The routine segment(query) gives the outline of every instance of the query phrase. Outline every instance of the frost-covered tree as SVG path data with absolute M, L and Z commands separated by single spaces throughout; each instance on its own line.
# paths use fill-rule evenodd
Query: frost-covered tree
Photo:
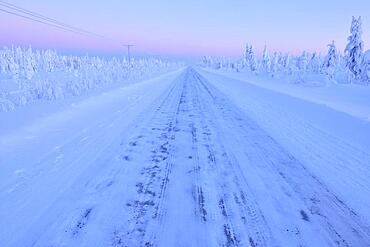
M 246 44 L 245 50 L 244 52 L 243 65 L 244 67 L 248 67 L 249 59 L 249 52 L 250 48 L 249 44 Z
M 331 44 L 328 44 L 328 52 L 324 60 L 324 62 L 322 66 L 323 70 L 327 76 L 330 80 L 333 80 L 335 71 L 337 66 L 338 58 L 337 50 L 336 49 L 335 43 L 333 40 Z
M 245 67 L 249 70 L 253 72 L 257 70 L 257 62 L 255 54 L 253 50 L 253 46 L 251 45 L 247 45 L 246 48 L 244 58 Z
M 348 69 L 352 78 L 357 79 L 361 76 L 361 68 L 362 64 L 363 48 L 364 44 L 362 40 L 362 26 L 361 18 L 360 16 L 357 20 L 355 17 L 352 17 L 352 21 L 350 31 L 350 35 L 348 38 L 348 43 L 345 49 L 346 61 L 346 66 Z
M 45 50 L 43 56 L 43 62 L 44 70 L 47 72 L 53 72 L 56 70 L 57 66 L 58 58 L 56 52 L 51 50 Z
M 364 54 L 363 58 L 362 67 L 362 79 L 364 84 L 369 85 L 370 85 L 370 50 L 367 50 Z
M 280 72 L 282 72 L 286 69 L 284 67 L 285 59 L 285 55 L 281 52 L 279 52 L 278 55 L 278 67 Z
M 318 73 L 320 72 L 321 64 L 321 59 L 319 55 L 315 52 L 314 52 L 311 57 L 308 65 L 310 71 L 314 73 Z
M 271 62 L 270 57 L 268 53 L 267 48 L 265 45 L 263 52 L 262 61 L 262 69 L 266 72 L 270 72 L 270 70 Z
M 11 56 L 9 57 L 8 58 L 8 66 L 11 76 L 12 74 L 13 79 L 18 79 L 20 76 L 20 67 L 19 65 L 16 61 L 15 57 Z
M 275 51 L 271 61 L 270 70 L 272 72 L 272 76 L 274 76 L 279 70 L 279 54 L 276 52 Z
M 282 69 L 287 72 L 290 73 L 291 73 L 290 66 L 291 62 L 291 58 L 289 54 L 285 54 L 282 58 L 281 63 Z
M 338 52 L 338 63 L 337 61 L 338 70 L 342 70 L 342 71 L 346 70 L 346 60 L 345 55 Z
M 309 60 L 309 56 L 307 52 L 308 51 L 304 51 L 300 57 L 298 59 L 298 69 L 301 71 L 306 71 L 308 66 Z
M 36 62 L 34 56 L 34 55 L 31 48 L 30 48 L 25 52 L 24 61 L 24 66 L 25 76 L 27 80 L 31 80 L 35 73 L 37 69 L 36 68 Z

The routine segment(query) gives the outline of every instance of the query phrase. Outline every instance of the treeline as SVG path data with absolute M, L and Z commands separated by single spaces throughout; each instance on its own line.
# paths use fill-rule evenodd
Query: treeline
M 218 69 L 225 69 L 237 71 L 250 71 L 256 73 L 266 73 L 272 76 L 279 74 L 297 75 L 298 80 L 303 78 L 303 75 L 308 73 L 321 74 L 325 75 L 328 80 L 335 83 L 337 74 L 346 74 L 346 82 L 366 85 L 370 85 L 370 50 L 364 52 L 364 43 L 362 39 L 362 26 L 361 17 L 357 18 L 353 17 L 347 45 L 343 53 L 338 52 L 334 41 L 328 45 L 328 53 L 324 56 L 320 56 L 317 52 L 311 54 L 305 51 L 299 56 L 293 56 L 279 52 L 269 53 L 266 46 L 264 50 L 261 58 L 257 58 L 252 45 L 247 45 L 244 54 L 243 58 L 235 61 L 223 57 L 219 58 L 205 57 L 202 62 L 203 66 Z
M 17 106 L 26 104 L 33 101 L 42 99 L 47 100 L 60 99 L 71 95 L 73 96 L 80 95 L 89 90 L 99 88 L 103 88 L 113 84 L 125 83 L 136 80 L 146 78 L 167 71 L 179 68 L 182 64 L 174 62 L 169 62 L 154 58 L 144 58 L 128 60 L 124 58 L 103 58 L 95 56 L 80 56 L 62 55 L 53 50 L 34 50 L 31 48 L 14 47 L 8 48 L 6 47 L 0 50 L 0 111 L 8 111 L 13 109 Z

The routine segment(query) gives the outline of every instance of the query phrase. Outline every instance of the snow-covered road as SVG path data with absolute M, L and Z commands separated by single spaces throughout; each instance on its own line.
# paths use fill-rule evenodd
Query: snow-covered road
M 312 169 L 282 145 L 253 118 L 233 101 L 214 84 L 211 77 L 190 67 L 154 80 L 136 85 L 78 105 L 68 112 L 57 114 L 30 129 L 2 136 L 0 156 L 0 246 L 255 246 L 370 246 L 370 222 L 364 209 L 359 212 L 325 181 L 316 170 Z M 370 161 L 368 153 L 351 152 L 350 158 L 366 168 L 366 162 Z M 369 181 L 346 181 L 353 188 L 358 188 L 358 192 L 368 193 Z M 369 174 L 368 167 L 362 174 Z M 365 206 L 369 199 L 364 199 Z

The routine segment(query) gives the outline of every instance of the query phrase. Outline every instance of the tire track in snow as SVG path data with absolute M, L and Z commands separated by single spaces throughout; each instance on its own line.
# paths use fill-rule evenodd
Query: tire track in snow
M 241 187 L 237 188 L 230 186 L 236 179 L 235 174 L 229 174 L 227 165 L 233 165 L 231 161 L 225 162 L 226 155 L 223 145 L 217 144 L 217 140 L 212 137 L 216 130 L 213 122 L 209 122 L 209 109 L 204 109 L 205 105 L 201 102 L 202 90 L 197 83 L 193 70 L 188 70 L 184 80 L 176 110 L 173 106 L 173 98 L 163 107 L 169 111 L 158 109 L 158 116 L 152 120 L 152 128 L 153 136 L 159 136 L 163 138 L 162 142 L 152 141 L 154 156 L 151 161 L 155 163 L 145 167 L 142 172 L 143 181 L 137 183 L 138 197 L 128 205 L 132 210 L 133 217 L 125 234 L 115 232 L 113 246 L 147 246 L 162 245 L 156 240 L 165 232 L 162 218 L 166 216 L 166 191 L 169 184 L 173 163 L 168 161 L 178 159 L 171 156 L 174 151 L 170 147 L 174 146 L 176 142 L 181 142 L 177 133 L 189 131 L 191 136 L 192 153 L 188 158 L 192 164 L 192 169 L 187 173 L 193 177 L 192 194 L 195 210 L 195 214 L 199 219 L 198 223 L 208 227 L 217 229 L 223 239 L 219 237 L 218 246 L 242 246 L 246 244 L 253 246 L 261 245 L 264 240 L 258 234 L 262 235 L 264 231 L 250 231 L 246 239 L 243 232 L 254 224 L 259 224 L 256 229 L 261 227 L 256 209 L 249 210 L 255 214 L 245 214 L 238 218 L 242 211 L 243 205 L 237 203 L 232 195 L 238 195 L 242 192 L 241 199 L 242 203 L 246 204 L 246 194 Z M 215 191 L 203 189 L 204 180 L 213 169 L 211 176 L 216 180 L 225 180 L 225 182 L 211 181 Z M 156 156 L 157 150 L 161 150 L 172 158 L 165 157 L 165 163 L 162 156 Z M 247 221 L 249 225 L 240 228 L 241 223 Z M 172 110 L 175 116 L 169 117 L 168 115 Z M 164 171 L 159 171 L 160 167 L 165 167 Z M 223 175 L 228 174 L 227 180 Z M 253 205 L 248 205 L 250 209 Z M 186 126 L 188 130 L 183 129 Z
M 91 237 L 95 237 L 93 232 L 97 229 L 103 229 L 107 226 L 97 226 L 97 221 L 102 214 L 106 214 L 109 218 L 114 219 L 109 223 L 114 224 L 115 220 L 107 210 L 110 208 L 117 209 L 117 205 L 109 205 L 118 203 L 114 195 L 121 190 L 120 186 L 127 187 L 126 178 L 128 170 L 132 171 L 129 162 L 131 158 L 127 156 L 117 154 L 119 150 L 126 142 L 127 136 L 120 132 L 118 137 L 111 145 L 105 146 L 104 143 L 95 143 L 95 147 L 102 147 L 99 153 L 105 151 L 103 155 L 99 155 L 97 159 L 79 178 L 81 178 L 69 189 L 69 193 L 60 197 L 48 211 L 53 211 L 54 208 L 61 209 L 65 206 L 67 206 L 60 214 L 51 225 L 50 229 L 44 229 L 44 232 L 37 237 L 31 246 L 44 246 L 79 245 L 88 242 L 93 243 Z M 140 113 L 136 122 L 148 122 L 154 111 Z M 138 135 L 133 137 L 129 144 L 129 149 L 138 145 L 140 140 L 143 136 Z M 169 87 L 162 95 L 167 96 L 175 91 L 176 82 L 173 86 Z M 138 131 L 140 125 L 133 123 L 130 126 L 130 130 Z M 114 115 L 120 114 L 119 118 L 125 118 L 121 111 Z M 161 101 L 167 97 L 161 97 Z M 68 200 L 74 200 L 70 204 Z M 104 132 L 99 134 L 104 136 Z M 132 106 L 128 105 L 125 109 Z M 103 235 L 103 233 L 98 234 Z
M 209 211 L 214 211 L 218 206 L 220 217 L 223 218 L 220 228 L 225 237 L 225 243 L 220 245 L 231 246 L 245 245 L 245 237 L 240 236 L 245 229 L 237 229 L 240 224 L 240 219 L 236 220 L 234 216 L 237 213 L 242 215 L 243 222 L 248 222 L 247 227 L 255 230 L 250 232 L 247 240 L 251 246 L 265 245 L 268 231 L 261 229 L 264 222 L 261 215 L 256 214 L 257 210 L 253 208 L 255 205 L 247 204 L 246 194 L 241 186 L 237 184 L 237 191 L 233 192 L 233 188 L 228 185 L 238 181 L 235 172 L 227 176 L 228 170 L 234 166 L 235 161 L 231 162 L 226 153 L 225 149 L 220 142 L 220 140 L 216 140 L 214 137 L 221 126 L 215 126 L 211 116 L 209 107 L 211 106 L 208 101 L 204 101 L 204 89 L 200 88 L 196 72 L 190 69 L 188 78 L 191 89 L 193 101 L 193 114 L 200 115 L 195 119 L 199 119 L 196 123 L 192 123 L 192 129 L 197 129 L 193 126 L 196 125 L 200 130 L 200 141 L 196 145 L 201 145 L 204 150 L 202 155 L 206 156 L 204 160 L 208 163 L 209 168 L 216 173 L 216 178 L 220 181 L 228 181 L 216 184 L 218 197 L 216 201 L 210 202 L 214 205 L 206 205 L 210 203 L 206 200 L 199 200 L 201 207 L 206 213 L 205 205 L 214 208 Z M 237 195 L 240 192 L 242 200 L 233 201 L 229 199 L 231 194 Z M 202 192 L 202 198 L 207 198 L 207 194 Z M 245 213 L 244 208 L 247 208 L 249 213 Z
M 202 186 L 200 180 L 200 173 L 201 165 L 199 159 L 199 153 L 197 145 L 198 139 L 197 134 L 197 130 L 194 124 L 195 123 L 191 123 L 190 122 L 189 127 L 191 129 L 192 143 L 192 154 L 189 158 L 193 160 L 194 165 L 193 170 L 189 171 L 195 173 L 195 183 L 193 187 L 193 191 L 192 192 L 196 207 L 195 208 L 195 214 L 199 216 L 202 222 L 206 222 L 207 220 L 207 211 L 205 205 L 205 198 Z
M 166 198 L 166 193 L 173 165 L 173 155 L 172 144 L 175 140 L 176 124 L 176 116 L 179 112 L 178 109 L 183 96 L 177 96 L 180 91 L 183 82 L 179 80 L 175 89 L 170 92 L 157 109 L 153 117 L 149 122 L 148 126 L 144 126 L 139 134 L 143 142 L 150 143 L 150 158 L 141 170 L 137 184 L 136 182 L 137 192 L 136 199 L 125 204 L 132 213 L 132 218 L 129 219 L 129 225 L 125 231 L 114 231 L 112 246 L 152 246 L 156 238 L 156 232 L 150 229 L 156 228 L 160 225 L 165 211 L 164 205 Z M 126 160 L 134 159 L 132 150 L 136 148 L 141 155 L 147 155 L 149 150 L 140 150 L 140 146 L 135 142 L 131 142 L 130 154 L 124 156 Z
M 370 231 L 368 226 L 365 225 L 355 212 L 331 191 L 317 178 L 312 174 L 296 159 L 286 151 L 251 120 L 245 116 L 228 101 L 221 93 L 216 90 L 203 78 L 199 75 L 199 80 L 208 93 L 210 94 L 214 104 L 222 115 L 223 123 L 228 127 L 232 126 L 239 135 L 232 137 L 234 142 L 250 147 L 244 151 L 248 157 L 255 156 L 253 160 L 264 165 L 259 167 L 262 171 L 268 172 L 280 177 L 282 184 L 286 184 L 295 192 L 294 196 L 305 203 L 308 210 L 299 209 L 300 216 L 304 221 L 312 223 L 310 218 L 314 218 L 319 225 L 324 228 L 329 235 L 331 244 L 342 246 L 359 246 L 369 242 Z M 296 227 L 296 234 L 300 235 L 301 231 Z M 242 124 L 234 124 L 239 122 Z
M 92 194 L 89 203 L 77 211 L 69 232 L 80 238 L 92 228 L 96 216 L 104 203 L 117 203 L 111 215 L 117 215 L 117 219 L 110 222 L 109 245 L 116 247 L 127 246 L 168 246 L 179 245 L 202 246 L 284 246 L 288 244 L 306 246 L 316 242 L 308 242 L 309 238 L 315 236 L 324 244 L 338 246 L 359 246 L 368 244 L 367 228 L 350 208 L 307 170 L 304 166 L 277 143 L 254 122 L 233 105 L 205 79 L 192 69 L 188 69 L 177 81 L 158 107 L 140 120 L 135 127 L 130 129 L 132 138 L 121 142 L 120 164 L 138 173 L 123 173 L 123 168 L 115 166 L 100 179 L 87 180 L 86 186 Z M 287 218 L 279 218 L 282 230 L 272 223 L 271 214 L 280 214 Z M 255 194 L 263 192 L 266 196 L 266 202 L 273 202 L 269 209 L 276 210 L 272 213 L 266 211 L 264 197 Z M 125 192 L 126 189 L 135 193 L 116 199 L 114 191 Z M 133 176 L 130 183 L 121 182 L 128 176 Z M 280 207 L 295 210 L 280 213 Z M 288 242 L 279 242 L 283 238 Z M 102 195 L 105 201 L 100 201 Z

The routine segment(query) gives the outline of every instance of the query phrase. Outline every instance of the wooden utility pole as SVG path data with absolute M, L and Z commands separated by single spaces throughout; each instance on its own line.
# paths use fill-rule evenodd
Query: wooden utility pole
M 129 65 L 131 65 L 131 56 L 130 51 L 131 47 L 135 46 L 131 44 L 124 44 L 123 46 L 127 47 L 127 53 Z

